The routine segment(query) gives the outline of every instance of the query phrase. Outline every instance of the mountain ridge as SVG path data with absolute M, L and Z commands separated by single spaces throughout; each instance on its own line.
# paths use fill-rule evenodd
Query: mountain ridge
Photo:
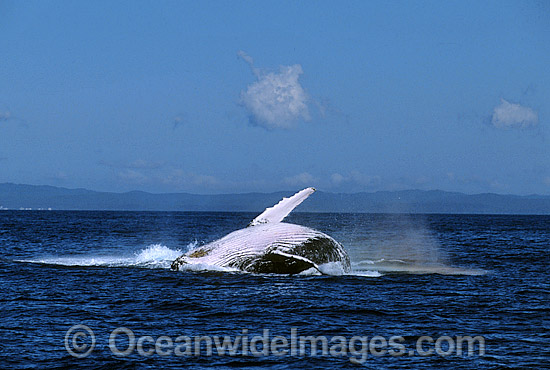
M 72 189 L 47 185 L 34 185 L 7 183 L 0 183 L 0 209 L 40 209 L 65 210 L 152 211 L 241 211 L 260 212 L 276 203 L 281 199 L 292 195 L 294 190 L 265 193 L 258 192 L 226 194 L 158 193 L 153 193 L 135 190 L 121 193 L 96 191 L 82 188 Z M 334 193 L 319 191 L 304 202 L 297 210 L 305 212 L 370 213 L 450 213 L 473 214 L 550 214 L 550 196 L 533 194 L 529 195 L 507 195 L 491 193 L 469 194 L 439 190 L 409 190 L 347 193 Z

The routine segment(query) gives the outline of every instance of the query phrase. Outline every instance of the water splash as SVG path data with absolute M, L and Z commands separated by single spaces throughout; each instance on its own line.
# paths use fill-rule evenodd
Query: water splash
M 397 256 L 401 258 L 387 258 L 354 260 L 353 256 L 357 257 L 365 253 L 366 248 L 361 249 L 358 254 L 357 246 L 352 247 L 352 271 L 346 273 L 340 263 L 334 262 L 319 265 L 320 272 L 313 268 L 303 271 L 298 275 L 305 276 L 323 275 L 338 276 L 380 277 L 384 273 L 436 274 L 451 275 L 482 275 L 487 271 L 455 267 L 445 264 L 440 258 L 436 258 L 433 239 L 400 238 L 401 241 L 407 241 L 416 240 L 413 244 L 415 253 L 407 255 L 403 253 L 404 248 L 393 239 L 392 248 L 387 248 L 388 243 L 382 243 L 387 256 Z M 90 266 L 123 267 L 130 266 L 142 268 L 163 269 L 169 269 L 173 261 L 182 254 L 187 252 L 197 247 L 199 243 L 195 241 L 180 249 L 173 249 L 161 244 L 153 244 L 133 253 L 126 255 L 88 255 L 47 257 L 38 259 L 17 260 L 19 262 L 36 263 L 67 266 Z M 199 271 L 240 272 L 237 269 L 206 264 L 186 264 L 181 266 L 182 271 Z M 372 254 L 379 256 L 382 249 L 379 247 L 370 249 L 376 253 Z M 420 253 L 419 245 L 430 246 L 424 253 Z M 421 258 L 428 253 L 429 259 Z
M 387 273 L 431 274 L 454 275 L 483 275 L 487 271 L 452 266 L 449 256 L 442 247 L 437 236 L 429 227 L 422 218 L 414 215 L 399 214 L 382 216 L 369 225 L 367 230 L 356 230 L 352 235 L 348 235 L 349 240 L 343 242 L 349 252 L 352 265 L 352 273 L 360 274 L 370 272 Z
M 133 267 L 159 269 L 169 269 L 173 261 L 182 254 L 187 252 L 197 247 L 200 244 L 196 241 L 189 244 L 182 249 L 171 249 L 161 244 L 152 244 L 128 256 L 114 255 L 98 255 L 88 256 L 84 255 L 74 256 L 58 256 L 35 259 L 17 260 L 15 262 L 20 262 L 68 266 L 81 266 L 86 267 L 93 266 L 116 267 Z M 350 275 L 373 277 L 381 276 L 381 274 L 375 271 L 368 271 L 349 273 L 345 273 L 342 265 L 336 261 L 319 266 L 321 273 L 313 268 L 302 272 L 298 275 L 306 276 L 319 275 L 329 275 L 333 276 Z M 228 272 L 243 272 L 235 268 L 224 267 L 203 263 L 205 264 L 185 264 L 179 267 L 181 271 L 189 271 L 200 272 L 205 271 Z
M 97 266 L 116 267 L 133 266 L 147 268 L 170 268 L 172 261 L 185 252 L 179 249 L 172 249 L 160 244 L 153 244 L 128 256 L 112 255 L 72 256 L 49 257 L 38 259 L 20 260 L 17 262 L 23 262 L 70 266 Z M 190 249 L 195 247 L 198 242 L 194 242 L 185 247 L 185 249 Z
M 370 272 L 381 273 L 423 274 L 457 275 L 464 275 L 475 276 L 487 274 L 487 271 L 480 269 L 475 269 L 459 267 L 455 267 L 440 263 L 425 264 L 414 262 L 415 261 L 410 262 L 399 260 L 388 259 L 390 260 L 381 259 L 376 261 L 361 261 L 352 263 L 352 274 L 361 274 Z

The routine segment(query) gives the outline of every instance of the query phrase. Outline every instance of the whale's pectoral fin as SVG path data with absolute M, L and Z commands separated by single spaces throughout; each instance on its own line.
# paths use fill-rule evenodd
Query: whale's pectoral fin
M 290 254 L 275 250 L 264 255 L 261 259 L 256 261 L 246 269 L 252 272 L 263 273 L 297 274 L 308 269 L 313 268 L 323 274 L 323 273 L 316 264 L 307 258 Z
M 309 187 L 298 192 L 292 196 L 288 198 L 284 198 L 278 203 L 272 207 L 267 208 L 267 209 L 253 220 L 252 220 L 248 226 L 254 226 L 260 224 L 281 222 L 289 213 L 306 199 L 310 195 L 315 192 L 315 188 Z

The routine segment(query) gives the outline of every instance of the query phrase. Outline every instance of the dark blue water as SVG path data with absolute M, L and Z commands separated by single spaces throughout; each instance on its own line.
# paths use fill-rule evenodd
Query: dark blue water
M 257 275 L 217 271 L 169 271 L 171 259 L 190 248 L 215 239 L 244 226 L 256 215 L 243 213 L 83 212 L 59 212 L 1 211 L 0 216 L 0 311 L 0 368 L 168 368 L 172 367 L 213 368 L 331 369 L 338 368 L 542 368 L 550 366 L 550 292 L 548 268 L 550 264 L 550 216 L 388 215 L 354 214 L 292 214 L 287 221 L 312 227 L 329 234 L 342 243 L 349 252 L 354 268 L 353 274 L 342 276 L 299 275 L 295 276 Z M 142 355 L 135 350 L 127 356 L 116 356 L 109 345 L 109 336 L 118 327 L 130 328 L 137 338 L 150 335 L 153 341 L 164 335 L 174 342 L 178 336 L 239 336 L 251 338 L 269 329 L 269 337 L 282 336 L 290 340 L 292 329 L 300 336 L 325 336 L 333 346 L 339 336 L 348 342 L 353 336 L 390 338 L 397 335 L 407 352 L 399 356 L 370 354 L 358 364 L 349 360 L 356 357 L 349 352 L 311 356 L 310 346 L 302 354 L 255 356 L 242 348 L 232 356 L 208 355 L 206 342 L 199 343 L 199 354 L 161 356 L 149 341 L 143 347 L 153 355 Z M 419 337 L 464 336 L 483 336 L 485 343 L 485 354 L 458 355 L 442 341 L 441 351 L 450 350 L 448 355 L 434 354 L 423 356 L 414 351 Z M 64 343 L 67 331 L 76 324 L 88 325 L 95 335 L 95 346 L 86 358 L 72 357 Z M 129 344 L 128 336 L 118 335 L 114 343 L 123 351 Z M 79 337 L 74 341 L 83 353 L 91 337 Z M 424 350 L 433 350 L 435 344 L 425 343 Z

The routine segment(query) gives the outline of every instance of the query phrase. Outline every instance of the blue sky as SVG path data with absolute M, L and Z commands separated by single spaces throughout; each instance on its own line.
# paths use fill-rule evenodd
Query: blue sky
M 0 182 L 8 182 L 89 188 L 93 190 L 212 193 L 293 190 L 312 185 L 324 191 L 345 192 L 409 189 L 438 189 L 471 193 L 550 194 L 550 6 L 546 2 L 410 1 L 375 2 L 295 1 L 177 1 L 86 2 L 82 1 L 0 1 Z

